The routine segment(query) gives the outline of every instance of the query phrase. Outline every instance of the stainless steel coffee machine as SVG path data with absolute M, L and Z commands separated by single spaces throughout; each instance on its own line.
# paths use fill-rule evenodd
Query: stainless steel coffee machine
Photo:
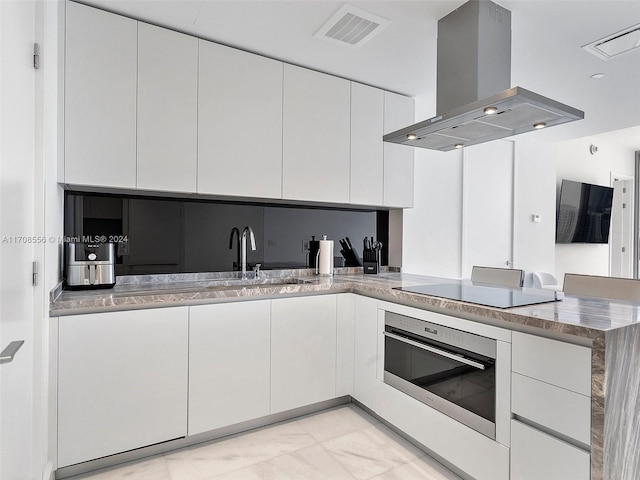
M 70 289 L 112 288 L 116 284 L 115 273 L 115 243 L 67 243 L 66 255 L 67 263 L 66 285 Z

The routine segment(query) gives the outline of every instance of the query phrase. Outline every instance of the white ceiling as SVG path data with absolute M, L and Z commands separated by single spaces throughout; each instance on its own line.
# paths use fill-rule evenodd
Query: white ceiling
M 297 0 L 82 0 L 88 4 L 232 46 L 411 96 L 435 100 L 435 81 L 437 20 L 462 4 L 465 0 L 363 1 Z M 520 86 L 585 111 L 585 120 L 548 130 L 550 138 L 572 138 L 640 126 L 640 49 L 607 61 L 602 60 L 582 50 L 581 46 L 640 22 L 640 0 L 597 0 L 502 0 L 497 3 L 512 11 L 512 86 Z M 390 20 L 392 24 L 358 49 L 344 47 L 313 37 L 317 30 L 344 2 Z M 604 78 L 597 80 L 589 78 L 593 73 L 606 73 Z M 640 137 L 629 141 L 640 151 Z

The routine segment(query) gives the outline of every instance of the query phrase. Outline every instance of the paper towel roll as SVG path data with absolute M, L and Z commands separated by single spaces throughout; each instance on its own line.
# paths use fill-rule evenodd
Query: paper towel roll
M 321 240 L 319 241 L 318 260 L 316 264 L 316 273 L 322 276 L 332 276 L 333 274 L 334 263 L 333 248 L 334 242 L 331 240 L 327 240 L 326 235 L 323 235 Z

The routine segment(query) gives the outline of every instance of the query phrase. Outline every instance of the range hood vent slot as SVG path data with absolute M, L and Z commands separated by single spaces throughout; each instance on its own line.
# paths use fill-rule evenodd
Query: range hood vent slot
M 471 0 L 438 21 L 436 116 L 429 119 L 383 136 L 383 141 L 443 151 L 447 151 L 531 131 L 543 127 L 548 127 L 584 118 L 584 112 L 520 87 L 510 88 L 511 58 L 511 12 L 488 0 Z

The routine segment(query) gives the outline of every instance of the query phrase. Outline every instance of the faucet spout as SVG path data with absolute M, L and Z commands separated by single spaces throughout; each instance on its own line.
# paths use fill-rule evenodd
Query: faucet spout
M 246 267 L 247 269 L 247 234 L 249 234 L 251 250 L 254 251 L 256 250 L 255 238 L 254 233 L 250 226 L 246 226 L 243 231 L 242 235 L 241 248 L 241 259 L 242 281 L 247 279 Z
M 240 268 L 241 259 L 240 242 L 241 242 L 239 229 L 237 227 L 233 227 L 230 234 L 229 243 L 229 249 L 233 249 L 233 244 L 234 234 L 236 237 L 236 244 L 237 248 L 236 253 L 236 259 L 235 270 Z

